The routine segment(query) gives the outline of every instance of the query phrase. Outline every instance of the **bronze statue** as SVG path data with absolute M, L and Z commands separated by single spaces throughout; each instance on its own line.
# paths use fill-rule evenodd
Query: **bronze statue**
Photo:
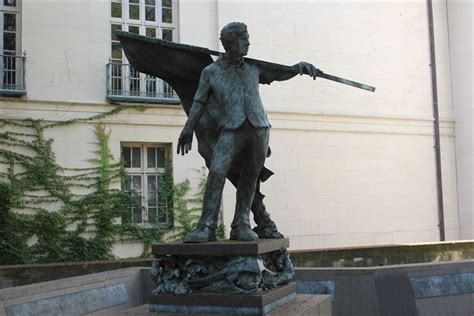
M 282 238 L 265 208 L 259 188 L 260 182 L 267 180 L 273 173 L 263 166 L 265 159 L 270 153 L 268 142 L 270 124 L 262 105 L 258 91 L 258 84 L 269 84 L 274 81 L 288 80 L 299 74 L 306 74 L 314 78 L 320 77 L 372 91 L 376 88 L 348 80 L 326 74 L 308 63 L 302 62 L 291 67 L 243 57 L 247 54 L 250 43 L 246 25 L 242 23 L 234 22 L 225 26 L 221 31 L 221 41 L 225 49 L 224 54 L 203 48 L 154 39 L 119 31 L 117 35 L 121 41 L 128 59 L 135 69 L 141 72 L 157 76 L 168 82 L 179 96 L 188 119 L 179 139 L 177 151 L 183 155 L 191 150 L 193 131 L 198 139 L 198 150 L 205 160 L 209 173 L 204 199 L 202 214 L 197 229 L 185 238 L 184 242 L 204 242 L 216 240 L 215 232 L 223 187 L 226 177 L 237 189 L 236 209 L 229 239 L 251 241 L 260 238 Z M 250 226 L 249 215 L 251 209 L 257 225 L 252 232 Z M 218 59 L 214 62 L 210 55 L 219 55 Z
M 244 60 L 243 56 L 247 55 L 250 44 L 246 24 L 235 22 L 225 25 L 221 32 L 221 40 L 226 52 L 215 62 L 203 69 L 188 119 L 179 138 L 177 152 L 185 155 L 191 148 L 194 127 L 206 109 L 218 125 L 219 133 L 210 164 L 203 204 L 202 214 L 197 229 L 184 238 L 184 242 L 203 242 L 216 240 L 215 232 L 225 179 L 233 160 L 241 155 L 242 160 L 239 181 L 237 187 L 236 204 L 230 239 L 234 240 L 249 241 L 258 240 L 258 235 L 250 228 L 249 215 L 259 174 L 263 167 L 268 150 L 270 124 L 260 99 L 258 88 L 259 83 L 269 83 L 275 80 L 288 80 L 304 70 L 315 79 L 318 71 L 312 64 L 300 63 L 294 66 L 294 72 L 281 73 L 268 71 Z

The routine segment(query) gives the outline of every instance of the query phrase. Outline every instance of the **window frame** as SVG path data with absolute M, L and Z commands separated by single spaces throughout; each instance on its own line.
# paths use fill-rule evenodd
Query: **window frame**
M 4 13 L 11 14 L 16 14 L 15 37 L 16 41 L 15 46 L 15 56 L 19 56 L 21 53 L 21 7 L 22 3 L 21 0 L 15 0 L 16 2 L 15 7 L 9 6 L 5 6 L 4 0 L 0 0 L 0 31 L 1 29 L 0 36 L 0 54 L 4 55 Z
M 162 100 L 166 103 L 179 103 L 178 97 L 169 84 L 158 78 L 141 73 L 135 79 L 133 70 L 120 45 L 121 59 L 113 58 L 112 51 L 113 44 L 117 45 L 121 42 L 112 39 L 112 25 L 121 25 L 122 31 L 130 31 L 130 27 L 138 27 L 138 34 L 146 36 L 147 28 L 155 29 L 155 38 L 163 38 L 164 30 L 171 31 L 171 39 L 178 42 L 178 0 L 171 0 L 172 10 L 172 23 L 164 23 L 162 20 L 163 0 L 155 0 L 155 21 L 146 21 L 146 8 L 151 6 L 146 4 L 148 0 L 138 0 L 140 20 L 131 19 L 129 10 L 130 0 L 110 0 L 109 5 L 110 29 L 109 67 L 108 74 L 108 98 L 116 100 L 134 100 L 140 102 L 147 102 L 147 100 Z M 120 18 L 116 17 L 112 17 L 112 3 L 119 3 L 120 1 L 122 13 Z
M 165 163 L 170 163 L 171 143 L 154 143 L 132 142 L 121 142 L 120 144 L 121 156 L 123 160 L 123 147 L 140 148 L 140 162 L 141 166 L 139 168 L 131 167 L 124 167 L 126 176 L 141 176 L 141 188 L 142 195 L 140 196 L 141 208 L 141 222 L 133 222 L 133 208 L 127 214 L 130 219 L 127 223 L 144 227 L 151 227 L 152 225 L 167 226 L 172 225 L 169 210 L 169 201 L 167 201 L 164 209 L 166 222 L 159 222 L 160 214 L 158 177 L 165 174 L 166 167 L 148 167 L 148 148 L 163 148 Z M 149 191 L 156 191 L 156 215 L 157 221 L 150 223 L 149 200 Z M 156 176 L 156 185 L 155 190 L 148 190 L 148 176 Z M 131 181 L 131 191 L 126 191 L 123 185 L 121 189 L 125 192 L 133 192 L 133 186 Z M 131 209 L 128 206 L 127 211 Z M 133 155 L 132 150 L 131 153 Z

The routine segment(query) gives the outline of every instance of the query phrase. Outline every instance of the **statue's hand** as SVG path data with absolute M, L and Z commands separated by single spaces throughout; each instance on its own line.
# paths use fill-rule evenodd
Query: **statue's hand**
M 192 145 L 193 131 L 188 129 L 184 128 L 181 133 L 179 137 L 177 148 L 177 153 L 180 154 L 180 153 L 183 155 L 188 153 L 191 149 Z
M 321 71 L 313 65 L 309 63 L 305 62 L 301 62 L 297 65 L 300 75 L 306 74 L 310 76 L 315 80 L 318 74 L 322 72 Z

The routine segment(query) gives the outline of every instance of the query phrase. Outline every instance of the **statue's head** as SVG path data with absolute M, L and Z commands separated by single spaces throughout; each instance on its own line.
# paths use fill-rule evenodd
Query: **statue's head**
M 231 52 L 236 55 L 244 56 L 247 55 L 250 44 L 249 41 L 249 35 L 247 30 L 247 26 L 243 23 L 239 22 L 231 22 L 223 27 L 220 34 L 220 39 L 224 48 L 227 52 Z

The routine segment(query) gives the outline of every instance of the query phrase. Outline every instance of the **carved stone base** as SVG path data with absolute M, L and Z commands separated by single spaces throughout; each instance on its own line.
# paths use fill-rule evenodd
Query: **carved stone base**
M 255 295 L 289 283 L 294 274 L 293 267 L 286 249 L 289 245 L 288 239 L 262 239 L 254 242 L 220 241 L 201 244 L 177 243 L 153 245 L 152 251 L 156 258 L 151 269 L 152 279 L 158 287 L 152 292 L 155 294 L 164 293 L 180 295 L 185 295 L 193 293 L 215 293 Z

